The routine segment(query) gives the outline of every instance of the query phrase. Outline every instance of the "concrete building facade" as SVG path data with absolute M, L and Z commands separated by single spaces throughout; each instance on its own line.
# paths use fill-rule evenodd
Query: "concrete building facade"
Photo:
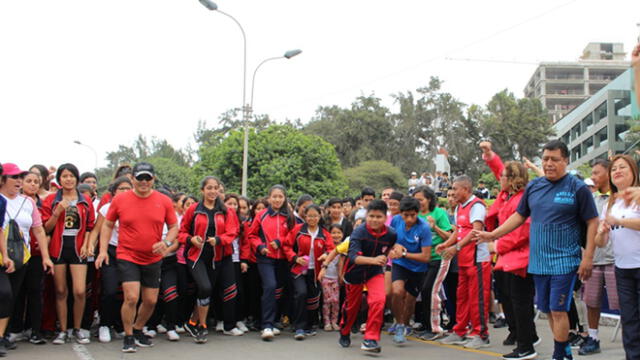
M 585 48 L 578 62 L 541 62 L 524 89 L 525 96 L 540 99 L 543 105 L 549 112 L 550 119 L 553 124 L 557 122 L 588 98 L 595 94 L 611 81 L 628 69 L 630 63 L 624 60 L 625 55 L 622 43 L 589 43 Z
M 570 169 L 574 169 L 585 163 L 589 163 L 596 158 L 607 158 L 610 149 L 614 154 L 623 153 L 631 145 L 628 138 L 625 139 L 631 117 L 632 108 L 631 101 L 632 71 L 627 67 L 626 71 L 598 91 L 592 96 L 574 109 L 554 125 L 557 137 L 567 144 L 570 154 Z

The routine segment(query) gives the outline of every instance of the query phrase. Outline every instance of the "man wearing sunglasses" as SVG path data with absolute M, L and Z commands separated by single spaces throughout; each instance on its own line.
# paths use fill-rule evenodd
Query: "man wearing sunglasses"
M 168 251 L 174 251 L 177 246 L 178 225 L 172 202 L 167 196 L 153 190 L 155 177 L 153 165 L 141 161 L 133 169 L 133 190 L 115 196 L 112 201 L 100 234 L 101 239 L 110 239 L 115 222 L 119 220 L 119 238 L 116 254 L 118 270 L 124 294 L 124 300 L 121 313 L 125 336 L 122 352 L 136 352 L 136 346 L 145 347 L 154 346 L 149 338 L 141 332 L 153 312 L 158 296 L 162 259 Z M 108 265 L 108 242 L 101 243 L 100 253 L 95 262 L 98 269 L 105 261 Z M 166 223 L 168 230 L 166 240 L 162 240 L 163 228 Z M 142 301 L 138 308 L 136 318 L 136 306 L 140 297 Z

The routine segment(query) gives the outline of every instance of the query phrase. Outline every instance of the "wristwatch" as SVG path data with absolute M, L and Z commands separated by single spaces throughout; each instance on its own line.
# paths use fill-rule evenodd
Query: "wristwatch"
M 167 247 L 171 247 L 173 244 L 173 242 L 169 241 L 166 239 L 162 241 L 164 242 L 164 243 Z
M 459 243 L 456 243 L 455 247 L 456 251 L 460 251 L 461 249 L 461 247 Z
M 407 254 L 407 252 L 405 248 L 402 253 L 402 258 L 406 258 Z

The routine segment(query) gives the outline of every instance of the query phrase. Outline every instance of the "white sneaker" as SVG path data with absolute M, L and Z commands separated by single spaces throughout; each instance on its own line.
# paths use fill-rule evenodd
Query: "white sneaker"
M 80 330 L 74 330 L 73 332 L 73 336 L 78 344 L 88 344 L 90 343 L 90 339 L 82 329 L 78 329 Z
M 241 336 L 245 333 L 236 327 L 228 331 L 224 330 L 223 329 L 223 333 L 224 335 L 237 336 Z
M 107 343 L 111 341 L 111 333 L 109 327 L 105 326 L 101 326 L 99 329 L 99 341 L 102 343 Z
M 272 331 L 275 336 L 277 336 L 281 334 L 281 332 L 278 328 L 274 327 L 273 329 L 272 327 Z
M 184 327 L 185 326 L 176 326 L 175 329 L 178 334 L 186 333 L 184 332 L 186 331 Z
M 23 332 L 18 332 L 20 333 L 9 333 L 8 340 L 12 343 L 18 343 L 16 342 L 24 341 L 28 339 Z
M 242 321 L 238 321 L 236 324 L 236 327 L 244 333 L 250 332 L 249 331 L 249 330 L 246 326 Z
M 219 332 L 223 332 L 224 330 L 224 322 L 222 321 L 217 321 L 216 327 L 216 331 Z
M 144 327 L 143 330 L 143 334 L 151 338 L 154 338 L 157 334 L 156 330 L 151 330 L 146 327 Z
M 164 334 L 169 330 L 166 327 L 161 324 L 160 324 L 156 326 L 156 329 L 159 334 Z
M 262 330 L 261 336 L 262 340 L 269 341 L 267 340 L 271 340 L 274 338 L 274 334 L 272 329 L 270 328 L 266 328 Z
M 65 344 L 67 342 L 68 338 L 67 332 L 66 331 L 62 331 L 58 333 L 52 342 L 52 344 L 59 345 Z
M 180 340 L 180 335 L 174 330 L 168 330 L 170 331 L 166 331 L 166 335 L 169 341 L 176 341 Z

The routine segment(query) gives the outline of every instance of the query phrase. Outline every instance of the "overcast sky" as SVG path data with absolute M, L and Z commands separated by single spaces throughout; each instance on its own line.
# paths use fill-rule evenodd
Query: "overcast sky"
M 24 168 L 39 162 L 50 166 L 72 161 L 83 171 L 94 167 L 94 155 L 89 149 L 73 144 L 74 139 L 90 145 L 98 152 L 99 165 L 105 165 L 104 154 L 122 144 L 130 145 L 139 133 L 165 139 L 178 148 L 193 142 L 193 134 L 200 119 L 215 127 L 220 113 L 242 104 L 242 36 L 235 22 L 219 13 L 208 11 L 196 0 L 28 0 L 1 0 L 0 5 L 0 118 L 3 128 L 0 144 L 0 162 L 16 162 Z M 307 123 L 320 105 L 348 106 L 357 96 L 373 94 L 384 99 L 386 105 L 393 106 L 389 94 L 425 86 L 432 75 L 445 81 L 445 89 L 466 103 L 485 104 L 492 95 L 506 87 L 520 97 L 524 88 L 538 61 L 575 61 L 588 42 L 624 42 L 627 57 L 639 35 L 640 2 L 624 0 L 449 1 L 271 0 L 217 0 L 219 8 L 235 17 L 245 29 L 248 43 L 247 94 L 249 98 L 253 69 L 265 58 L 282 55 L 286 50 L 298 48 L 304 52 L 295 58 L 266 63 L 256 75 L 254 110 L 279 120 L 299 118 Z M 450 60 L 455 59 L 489 59 L 521 62 L 526 64 Z

